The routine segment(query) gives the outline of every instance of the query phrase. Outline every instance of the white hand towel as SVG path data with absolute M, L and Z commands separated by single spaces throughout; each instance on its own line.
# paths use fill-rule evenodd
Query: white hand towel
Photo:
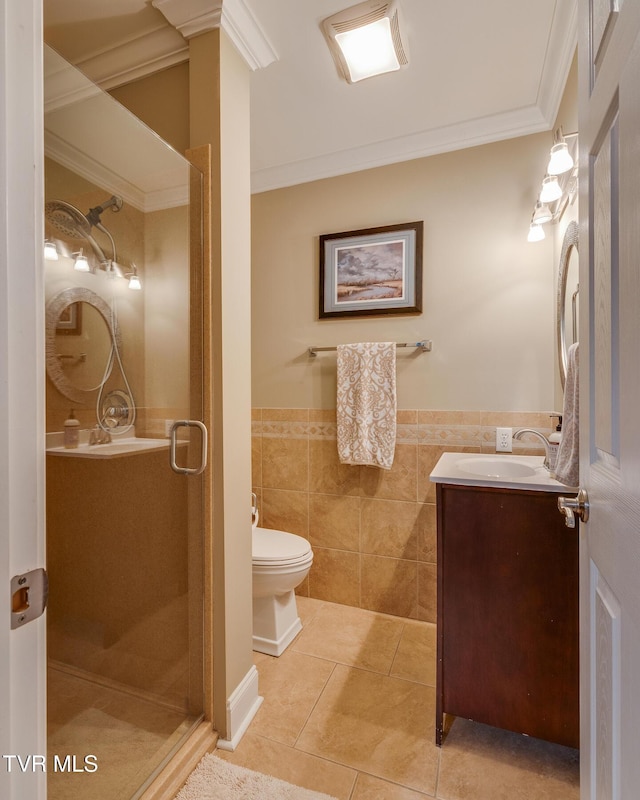
M 356 343 L 337 346 L 337 436 L 339 460 L 345 464 L 376 466 L 385 469 L 390 469 L 394 459 L 396 432 L 396 345 L 392 342 L 382 343 Z
M 569 347 L 567 358 L 567 373 L 565 383 L 564 396 L 562 435 L 558 450 L 555 472 L 556 479 L 569 486 L 575 487 L 579 486 L 579 371 L 578 342 Z

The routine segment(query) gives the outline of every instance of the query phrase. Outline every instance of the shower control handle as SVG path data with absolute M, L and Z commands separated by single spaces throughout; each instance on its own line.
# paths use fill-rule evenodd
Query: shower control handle
M 206 426 L 201 422 L 197 420 L 178 420 L 173 423 L 170 432 L 170 466 L 176 473 L 190 475 L 199 475 L 205 470 L 207 463 L 208 435 Z M 177 465 L 177 432 L 179 427 L 196 427 L 200 429 L 201 433 L 201 462 L 199 466 L 192 468 Z

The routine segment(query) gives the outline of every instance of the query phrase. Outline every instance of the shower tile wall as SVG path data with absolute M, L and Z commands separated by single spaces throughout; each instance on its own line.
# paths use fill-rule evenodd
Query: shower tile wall
M 532 427 L 548 434 L 552 432 L 548 414 L 525 413 L 399 410 L 397 416 L 397 444 L 392 470 L 340 464 L 337 456 L 335 411 L 312 409 L 253 409 L 252 438 L 253 487 L 258 496 L 261 526 L 286 530 L 309 539 L 314 551 L 314 562 L 309 576 L 297 591 L 305 596 L 435 623 L 436 607 L 436 535 L 435 486 L 428 481 L 430 472 L 443 451 L 495 452 L 495 426 Z M 541 453 L 534 442 L 514 443 L 514 453 Z

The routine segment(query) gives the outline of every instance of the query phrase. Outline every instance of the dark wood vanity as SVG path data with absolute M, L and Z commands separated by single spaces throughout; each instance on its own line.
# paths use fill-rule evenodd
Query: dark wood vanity
M 438 570 L 436 744 L 442 745 L 445 713 L 572 747 L 579 747 L 579 684 L 578 529 L 567 529 L 557 507 L 558 492 L 437 483 Z

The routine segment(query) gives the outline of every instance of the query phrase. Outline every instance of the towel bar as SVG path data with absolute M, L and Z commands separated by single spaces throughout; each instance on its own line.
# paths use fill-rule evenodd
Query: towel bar
M 423 341 L 414 342 L 396 343 L 396 348 L 403 348 L 407 347 L 416 348 L 422 352 L 428 352 L 432 350 L 432 340 L 421 340 Z M 327 351 L 336 351 L 338 346 L 327 346 L 325 347 L 313 346 L 308 347 L 308 353 L 310 357 L 316 357 L 318 352 Z

